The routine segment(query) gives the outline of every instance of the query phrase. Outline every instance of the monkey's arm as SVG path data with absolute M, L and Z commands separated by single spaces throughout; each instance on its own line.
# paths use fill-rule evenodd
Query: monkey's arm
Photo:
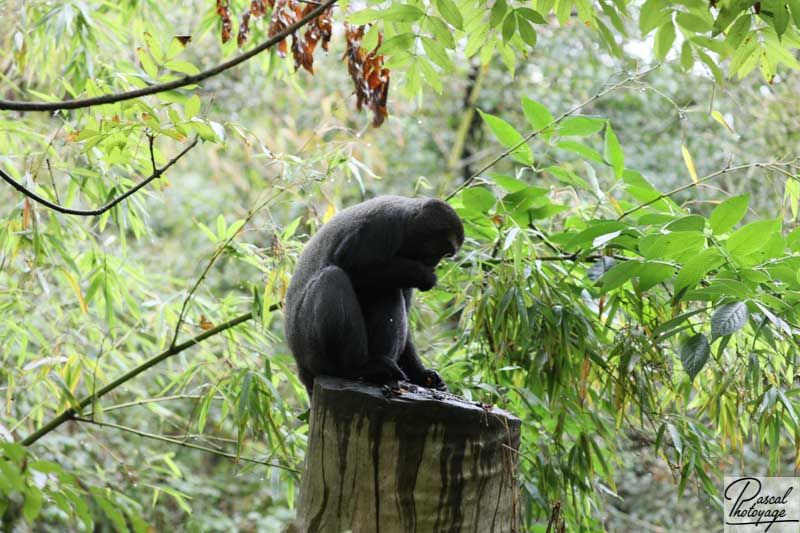
M 430 289 L 435 285 L 437 280 L 433 268 L 425 265 L 421 262 L 402 257 L 395 256 L 385 261 L 355 265 L 347 269 L 353 284 L 357 289 L 364 288 L 399 288 L 403 289 L 416 288 L 424 291 Z

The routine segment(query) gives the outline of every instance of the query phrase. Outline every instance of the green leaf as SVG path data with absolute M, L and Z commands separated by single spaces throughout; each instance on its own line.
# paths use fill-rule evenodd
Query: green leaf
M 447 22 L 458 29 L 463 29 L 463 18 L 456 4 L 451 0 L 436 0 L 436 6 L 438 11 Z
M 420 70 L 425 80 L 437 93 L 441 94 L 443 89 L 441 79 L 439 75 L 428 60 L 421 56 L 417 56 L 417 62 Z
M 702 232 L 694 231 L 677 231 L 664 234 L 649 235 L 639 240 L 638 247 L 640 252 L 645 258 L 652 259 L 670 260 L 673 259 L 679 260 L 684 257 L 699 252 L 703 247 L 705 242 L 705 238 Z
M 184 115 L 187 120 L 192 118 L 198 115 L 201 106 L 201 102 L 199 96 L 195 94 L 187 100 L 184 106 Z
M 758 44 L 758 33 L 755 31 L 750 31 L 744 38 L 732 56 L 729 69 L 729 77 L 731 77 L 738 72 L 739 72 L 743 65 L 754 57 L 757 59 L 757 54 L 760 50 Z
M 136 51 L 143 69 L 151 79 L 155 79 L 158 74 L 158 69 L 147 50 L 139 46 Z
M 505 0 L 496 0 L 490 12 L 489 24 L 491 28 L 493 28 L 500 24 L 503 20 L 508 9 L 508 7 Z
M 733 232 L 725 243 L 728 250 L 734 256 L 742 257 L 754 253 L 766 245 L 772 233 L 780 230 L 780 223 L 775 220 L 760 220 L 746 225 Z
M 706 336 L 701 333 L 691 337 L 681 346 L 680 357 L 684 369 L 690 377 L 690 381 L 693 381 L 695 377 L 702 369 L 708 360 L 710 353 L 710 346 Z M 680 438 L 675 442 L 676 437 L 670 432 L 677 449 L 680 447 Z
M 725 37 L 725 41 L 734 51 L 738 48 L 749 31 L 751 24 L 751 18 L 750 14 L 745 13 L 736 20 L 727 33 Z
M 617 179 L 621 178 L 624 170 L 624 155 L 615 134 L 612 129 L 610 122 L 606 124 L 605 139 L 604 154 L 605 158 L 613 168 Z
M 472 211 L 483 213 L 488 212 L 494 205 L 497 199 L 489 190 L 483 187 L 469 187 L 471 188 L 464 189 L 461 194 L 463 203 L 466 208 Z
M 516 9 L 516 13 L 520 16 L 524 18 L 534 24 L 546 24 L 547 22 L 543 16 L 538 12 L 530 8 L 526 7 L 521 7 Z
M 707 54 L 701 50 L 697 49 L 695 51 L 697 55 L 701 60 L 709 69 L 714 77 L 716 84 L 720 86 L 723 84 L 723 75 L 721 71 L 713 59 Z
M 723 263 L 724 259 L 717 248 L 708 248 L 701 251 L 696 255 L 688 260 L 681 268 L 675 282 L 674 292 L 677 294 L 684 289 L 693 289 L 696 285 L 705 275 L 709 271 Z
M 580 189 L 589 190 L 590 188 L 587 182 L 571 171 L 557 166 L 551 166 L 542 169 L 541 173 L 548 173 L 560 181 L 567 184 Z
M 711 318 L 711 324 L 712 340 L 723 336 L 732 334 L 742 328 L 747 322 L 749 316 L 746 304 L 740 301 L 724 304 L 716 310 Z
M 25 521 L 32 524 L 41 511 L 43 502 L 43 497 L 41 491 L 36 487 L 32 486 L 28 486 L 25 492 L 25 499 L 22 510 Z
M 478 110 L 481 116 L 500 143 L 508 150 L 522 142 L 522 144 L 511 152 L 511 157 L 520 162 L 527 165 L 532 165 L 534 160 L 530 147 L 523 140 L 522 135 L 518 132 L 507 122 L 500 118 L 482 111 Z
M 369 8 L 359 11 L 348 16 L 346 20 L 352 24 L 363 25 L 373 22 L 382 16 L 377 10 Z
M 537 187 L 525 187 L 524 189 L 513 192 L 504 196 L 502 199 L 503 204 L 507 211 L 511 212 L 530 209 L 536 199 L 548 193 L 549 189 Z
M 408 33 L 401 33 L 383 42 L 379 50 L 380 54 L 392 54 L 398 51 L 408 51 L 413 45 L 416 35 L 410 32 Z
M 446 71 L 451 71 L 453 68 L 453 64 L 444 47 L 436 41 L 424 36 L 421 39 L 424 51 L 431 60 L 441 68 Z
M 415 6 L 407 4 L 392 4 L 388 9 L 382 12 L 381 18 L 386 21 L 397 22 L 414 22 L 422 18 L 424 14 L 422 10 Z
M 165 60 L 164 55 L 161 45 L 149 32 L 144 32 L 144 40 L 146 45 L 156 62 L 161 63 Z
M 654 44 L 654 54 L 657 59 L 663 61 L 675 41 L 676 33 L 672 20 L 668 20 L 656 32 Z
M 674 275 L 675 269 L 673 265 L 665 263 L 653 262 L 648 261 L 644 263 L 642 268 L 639 273 L 639 290 L 643 292 L 648 290 L 657 284 L 670 278 Z
M 522 102 L 522 106 L 524 115 L 533 128 L 538 131 L 542 130 L 553 122 L 554 118 L 551 112 L 543 105 L 523 95 Z
M 620 263 L 604 274 L 597 283 L 601 283 L 601 288 L 603 292 L 607 292 L 617 288 L 632 278 L 638 275 L 642 267 L 642 263 L 634 260 L 628 260 Z
M 181 36 L 181 38 L 174 36 L 170 41 L 167 51 L 166 55 L 166 59 L 171 59 L 178 55 L 186 48 L 187 44 L 191 41 L 191 37 Z
M 90 490 L 95 500 L 103 511 L 105 515 L 114 526 L 117 532 L 122 533 L 128 533 L 129 531 L 124 516 L 110 500 L 103 495 L 102 489 L 91 486 Z
M 68 386 L 63 380 L 60 375 L 52 371 L 49 376 L 51 380 L 55 383 L 60 390 L 63 396 L 62 400 L 79 414 L 81 414 L 81 408 L 80 403 Z
M 533 47 L 536 45 L 537 39 L 537 35 L 535 30 L 529 21 L 518 16 L 518 27 L 519 33 L 522 39 L 528 46 Z
M 691 13 L 682 12 L 677 14 L 675 19 L 679 27 L 697 33 L 705 33 L 711 30 L 713 25 L 713 20 Z
M 602 130 L 607 121 L 601 119 L 581 116 L 575 116 L 566 118 L 560 122 L 558 132 L 560 136 L 589 136 Z
M 724 233 L 728 231 L 743 218 L 747 208 L 749 200 L 749 193 L 729 198 L 718 205 L 712 212 L 710 216 L 710 223 L 713 233 L 717 235 Z
M 509 41 L 513 36 L 516 30 L 516 16 L 514 11 L 512 9 L 506 16 L 503 22 L 502 27 L 501 34 L 504 41 Z
M 189 75 L 194 75 L 200 72 L 199 68 L 190 62 L 177 60 L 167 61 L 163 66 L 167 69 Z
M 470 58 L 475 55 L 478 51 L 482 49 L 486 41 L 487 36 L 490 29 L 488 25 L 481 25 L 477 30 L 469 34 L 464 54 L 465 54 L 466 58 Z
M 590 147 L 578 142 L 565 140 L 555 144 L 558 148 L 570 151 L 579 154 L 584 158 L 602 165 L 607 164 L 604 159 L 597 151 Z
M 700 215 L 687 215 L 687 216 L 676 219 L 665 225 L 664 229 L 671 231 L 695 231 L 702 232 L 705 228 L 705 218 Z
M 192 120 L 189 125 L 203 140 L 208 141 L 216 141 L 217 137 L 213 129 L 207 124 L 203 122 L 196 120 Z
M 680 60 L 681 66 L 683 70 L 688 72 L 694 65 L 694 58 L 692 54 L 692 48 L 689 40 L 685 40 L 682 45 L 681 49 Z
M 640 10 L 639 21 L 639 28 L 643 38 L 653 30 L 661 26 L 671 18 L 671 11 L 662 9 L 664 4 L 663 0 L 647 0 L 642 6 Z
M 447 49 L 454 49 L 456 44 L 453 36 L 453 32 L 449 26 L 440 18 L 429 15 L 426 19 L 426 23 L 435 39 L 441 42 L 442 45 Z M 373 27 L 377 30 L 378 26 Z
M 554 8 L 559 23 L 562 27 L 566 25 L 569 21 L 571 16 L 572 10 L 573 0 L 556 0 Z
M 583 247 L 604 235 L 616 232 L 618 233 L 623 230 L 628 229 L 628 225 L 622 222 L 615 220 L 599 220 L 592 221 L 590 226 L 572 237 L 567 243 L 567 249 L 574 249 Z
M 491 173 L 490 176 L 496 185 L 497 185 L 509 192 L 516 192 L 527 188 L 528 186 L 524 181 L 508 176 Z M 800 227 L 797 232 L 800 236 Z

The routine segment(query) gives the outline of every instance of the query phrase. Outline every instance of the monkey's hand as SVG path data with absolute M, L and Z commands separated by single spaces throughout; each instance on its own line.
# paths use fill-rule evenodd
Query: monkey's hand
M 421 278 L 419 283 L 416 287 L 421 291 L 427 291 L 431 289 L 436 285 L 437 281 L 437 277 L 434 271 L 434 268 L 423 265 L 420 262 L 421 270 Z
M 442 377 L 435 370 L 429 369 L 425 369 L 423 374 L 422 385 L 425 387 L 442 391 L 448 391 L 448 388 Z
M 391 288 L 416 288 L 426 292 L 436 285 L 437 279 L 432 266 L 427 266 L 420 261 L 398 256 L 394 256 L 388 260 L 380 262 L 348 267 L 347 272 L 353 285 L 356 289 Z

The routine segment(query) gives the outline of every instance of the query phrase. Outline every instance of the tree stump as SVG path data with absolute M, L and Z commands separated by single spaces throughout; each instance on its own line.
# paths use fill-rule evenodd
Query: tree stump
M 298 524 L 300 531 L 318 533 L 355 533 L 514 532 L 518 530 L 517 452 L 520 439 L 520 420 L 504 411 L 420 387 L 396 390 L 338 378 L 318 377 L 314 386 L 309 439 L 298 505 Z

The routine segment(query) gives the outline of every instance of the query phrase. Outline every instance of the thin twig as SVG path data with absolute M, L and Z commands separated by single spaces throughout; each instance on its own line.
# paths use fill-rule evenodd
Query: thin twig
M 633 75 L 600 91 L 593 96 L 562 114 L 543 127 L 530 133 L 517 143 L 506 150 L 467 179 L 445 198 L 447 200 L 451 199 L 459 192 L 470 185 L 474 179 L 478 177 L 487 170 L 522 146 L 530 140 L 563 120 L 569 116 L 609 93 L 628 83 L 639 80 L 651 72 L 659 68 L 662 64 L 658 64 L 648 69 Z
M 182 394 L 180 395 L 176 395 L 146 398 L 129 402 L 122 403 L 102 408 L 102 411 L 105 412 L 153 403 L 187 399 L 194 400 L 205 398 L 207 395 L 193 395 Z M 222 396 L 213 399 L 224 400 Z
M 244 62 L 279 43 L 299 29 L 313 20 L 327 9 L 335 4 L 337 0 L 327 0 L 316 7 L 303 18 L 251 50 L 228 61 L 194 75 L 187 76 L 168 82 L 150 85 L 143 88 L 117 93 L 82 99 L 59 101 L 55 102 L 0 100 L 0 110 L 31 111 L 53 111 L 91 107 L 97 105 L 114 103 L 171 90 L 198 83 L 223 72 Z
M 147 134 L 148 139 L 149 143 L 149 150 L 152 168 L 155 173 L 157 170 L 155 159 L 154 150 L 154 144 L 155 136 L 151 134 Z
M 47 157 L 46 162 L 47 168 L 56 201 L 59 205 L 61 203 L 55 182 L 50 161 Z
M 165 171 L 171 167 L 198 143 L 198 137 L 196 137 L 188 146 L 161 168 L 156 170 L 149 176 L 130 189 L 99 208 L 85 210 L 68 208 L 52 202 L 38 195 L 15 180 L 0 168 L 0 177 L 14 188 L 26 196 L 51 209 L 64 214 L 82 216 L 94 216 L 104 213 L 135 193 L 151 182 L 161 177 Z
M 620 220 L 641 209 L 659 201 L 688 189 L 696 187 L 701 184 L 722 175 L 736 171 L 752 168 L 765 168 L 776 169 L 778 165 L 787 164 L 789 163 L 772 162 L 770 163 L 759 162 L 730 167 L 728 167 L 714 172 L 703 177 L 665 193 L 662 193 L 650 200 L 625 211 L 616 220 Z M 797 176 L 789 175 L 792 179 L 797 179 Z
M 282 465 L 259 460 L 213 449 L 213 448 L 191 443 L 165 436 L 147 432 L 126 426 L 108 422 L 102 422 L 88 418 L 78 417 L 73 417 L 74 421 L 91 424 L 97 426 L 110 428 L 135 434 L 142 437 L 169 443 L 188 448 L 202 451 L 231 459 L 235 461 L 241 461 L 259 464 L 289 471 L 296 474 L 301 473 L 293 468 Z
M 68 408 L 21 441 L 24 446 L 29 446 L 67 421 L 76 417 L 78 410 L 82 410 L 96 400 L 107 394 L 145 371 L 168 358 L 181 352 L 209 338 L 251 319 L 253 312 L 248 312 L 202 333 L 178 345 L 174 345 L 161 353 L 144 362 L 95 392 L 81 399 L 76 407 Z M 272 306 L 277 309 L 277 305 Z

